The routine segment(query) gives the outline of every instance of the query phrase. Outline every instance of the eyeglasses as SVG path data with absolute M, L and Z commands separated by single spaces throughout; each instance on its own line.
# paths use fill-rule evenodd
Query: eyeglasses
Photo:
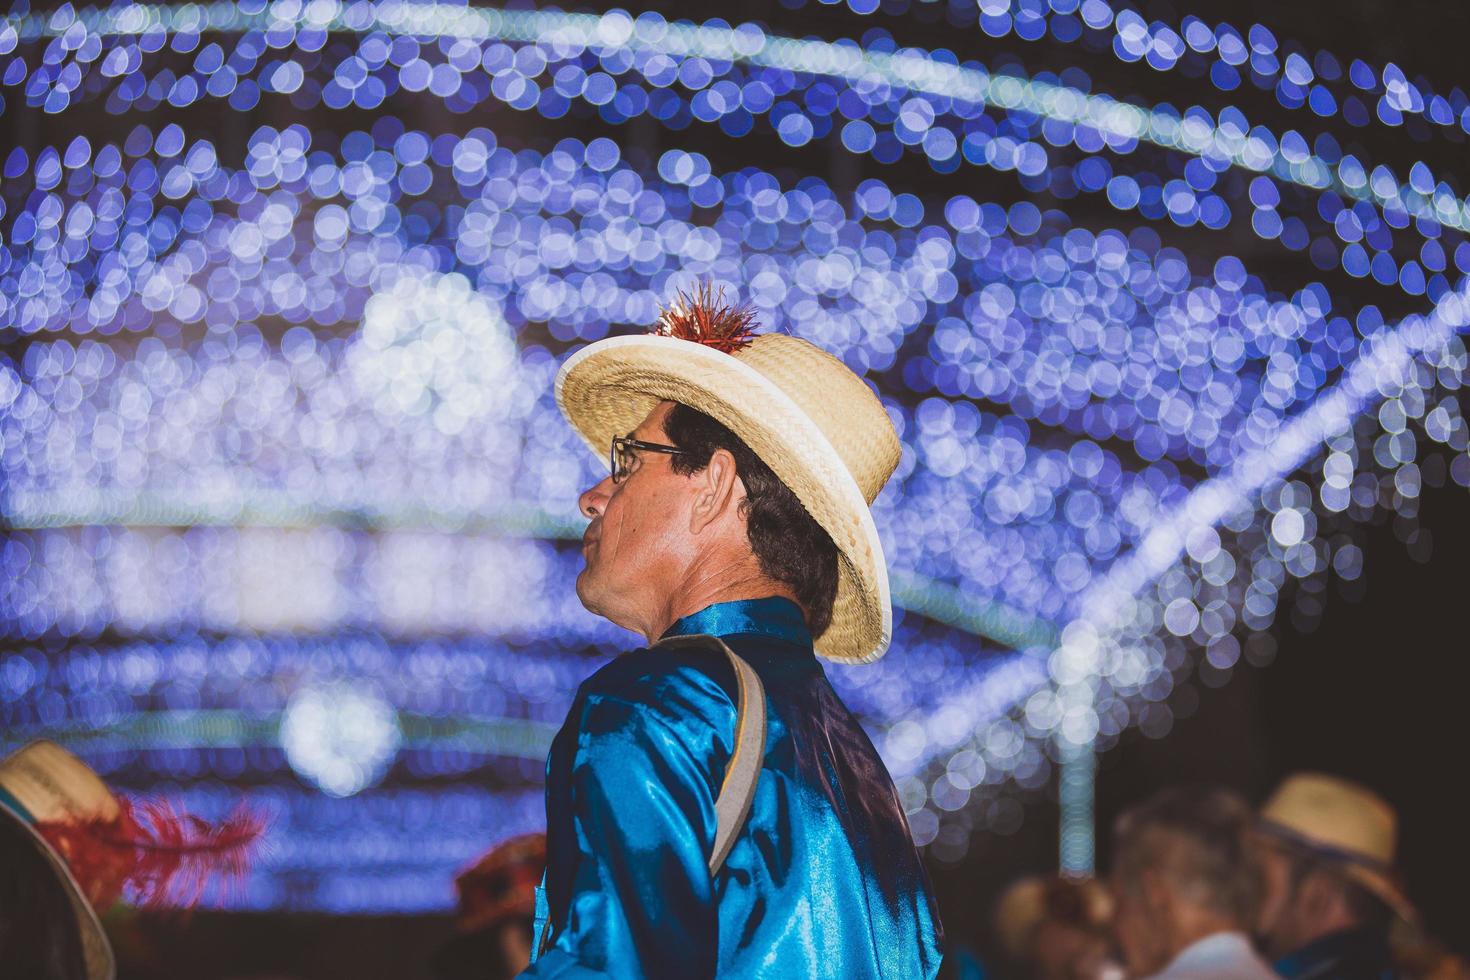
M 636 440 L 629 437 L 613 437 L 610 452 L 610 463 L 611 477 L 614 484 L 620 484 L 629 476 L 636 452 L 643 451 L 661 453 L 667 455 L 684 455 L 686 451 L 674 446 Z

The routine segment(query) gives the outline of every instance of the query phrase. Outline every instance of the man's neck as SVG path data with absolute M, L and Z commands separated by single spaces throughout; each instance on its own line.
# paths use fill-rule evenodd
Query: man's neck
M 714 556 L 696 563 L 676 586 L 656 618 L 643 631 L 649 643 L 655 642 L 678 620 L 717 603 L 777 596 L 796 602 L 795 594 L 789 587 L 765 575 L 755 556 L 748 553 L 742 556 L 726 557 Z

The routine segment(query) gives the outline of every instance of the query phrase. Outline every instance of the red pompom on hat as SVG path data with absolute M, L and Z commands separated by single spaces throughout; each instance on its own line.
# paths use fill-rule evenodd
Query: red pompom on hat
M 704 282 L 696 286 L 693 297 L 681 291 L 676 300 L 663 310 L 650 333 L 698 343 L 731 354 L 749 345 L 754 338 L 755 311 L 745 306 L 733 307 L 725 303 L 723 287 L 716 292 L 710 283 Z

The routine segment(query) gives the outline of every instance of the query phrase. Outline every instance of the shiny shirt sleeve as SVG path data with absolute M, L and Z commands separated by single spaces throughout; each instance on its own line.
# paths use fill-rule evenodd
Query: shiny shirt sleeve
M 589 693 L 583 706 L 572 769 L 572 798 L 579 860 L 563 925 L 553 936 L 553 945 L 522 976 L 552 978 L 614 977 L 685 978 L 715 975 L 718 951 L 718 912 L 706 861 L 714 837 L 716 778 L 729 754 L 717 726 L 734 727 L 734 710 L 727 697 L 710 679 L 685 673 Z

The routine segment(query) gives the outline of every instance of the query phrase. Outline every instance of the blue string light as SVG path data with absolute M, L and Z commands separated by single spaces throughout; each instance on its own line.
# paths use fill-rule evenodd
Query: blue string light
M 751 25 L 414 4 L 141 5 L 9 16 L 0 29 L 0 107 L 58 115 L 100 108 L 118 121 L 50 145 L 15 145 L 0 163 L 0 328 L 19 340 L 1 361 L 0 718 L 9 739 L 47 733 L 72 741 L 106 772 L 146 773 L 206 806 L 246 775 L 286 812 L 281 856 L 250 884 L 247 907 L 414 911 L 448 904 L 447 876 L 498 833 L 538 822 L 536 757 L 580 678 L 631 640 L 576 605 L 576 493 L 601 475 L 554 410 L 550 379 L 568 350 L 651 319 L 670 293 L 707 278 L 754 304 L 764 325 L 806 336 L 877 380 L 905 446 L 897 476 L 875 505 L 899 603 L 896 654 L 871 668 L 830 670 L 896 774 L 916 837 L 946 861 L 962 855 L 971 826 L 1013 826 L 1000 786 L 1043 786 L 1067 746 L 1108 746 L 1127 725 L 1163 735 L 1190 684 L 1219 684 L 1242 658 L 1260 662 L 1285 581 L 1299 578 L 1297 611 L 1315 607 L 1328 574 L 1351 586 L 1363 570 L 1351 529 L 1381 507 L 1412 529 L 1425 482 L 1470 483 L 1469 431 L 1455 398 L 1466 374 L 1461 283 L 1470 266 L 1466 202 L 1422 161 L 1402 178 L 1331 136 L 1272 130 L 1234 108 L 1128 105 L 1096 92 L 1076 68 L 1024 77 L 868 33 L 863 42 L 790 39 Z M 1265 28 L 1151 23 L 1098 1 L 985 2 L 950 15 L 990 36 L 1106 44 L 1121 61 L 1273 89 L 1284 107 L 1359 126 L 1416 118 L 1462 126 L 1464 94 L 1442 98 L 1403 74 L 1279 43 Z M 644 160 L 618 126 L 643 118 L 668 131 L 766 139 L 894 164 L 910 158 L 941 174 L 980 167 L 1015 179 L 1016 201 L 938 196 L 893 174 L 843 190 L 821 178 L 732 169 L 680 147 Z M 315 759 L 281 749 L 290 697 L 365 676 L 380 737 Z M 1234 256 L 1185 254 L 1160 237 L 1172 227 L 1246 233 L 1310 261 L 1324 276 L 1287 293 Z M 329 123 L 259 128 L 228 150 L 186 127 L 186 107 L 244 114 L 267 100 Z M 612 136 L 530 143 L 511 109 L 545 119 L 596 118 Z M 1124 227 L 1080 223 L 1065 208 L 1078 197 L 1110 204 Z M 442 103 L 453 125 L 420 131 L 399 100 Z M 431 813 L 446 838 L 432 855 L 403 830 Z M 1346 378 L 1358 378 L 1353 409 L 1299 434 L 1335 404 Z M 1347 304 L 1338 285 L 1358 281 L 1383 305 Z M 1068 807 L 1084 812 L 1087 794 L 1066 783 Z

